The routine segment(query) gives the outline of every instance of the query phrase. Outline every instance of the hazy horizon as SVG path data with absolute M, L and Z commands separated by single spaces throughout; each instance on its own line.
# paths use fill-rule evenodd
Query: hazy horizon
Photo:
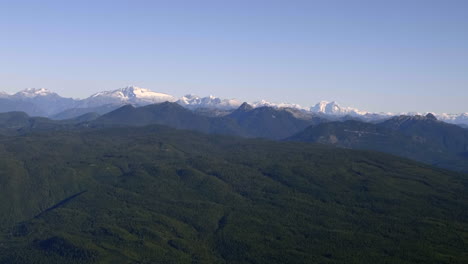
M 45 88 L 67 97 L 84 98 L 96 92 L 134 85 L 179 97 L 186 94 L 211 95 L 223 98 L 236 98 L 243 101 L 265 100 L 311 106 L 322 100 L 336 101 L 341 105 L 372 112 L 418 112 L 457 113 L 468 112 L 466 101 L 468 97 L 468 15 L 468 1 L 418 1 L 295 1 L 240 1 L 230 2 L 208 1 L 157 1 L 82 1 L 73 3 L 57 1 L 17 1 L 2 5 L 0 12 L 0 26 L 7 40 L 0 43 L 0 55 L 3 59 L 0 65 L 1 90 L 11 93 L 28 88 Z

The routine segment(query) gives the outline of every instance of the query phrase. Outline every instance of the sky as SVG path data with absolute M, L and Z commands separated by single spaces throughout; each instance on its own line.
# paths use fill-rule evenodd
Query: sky
M 342 105 L 375 112 L 468 112 L 468 0 L 326 0 L 322 1 L 306 0 L 229 0 L 107 1 L 46 1 L 0 0 L 0 90 L 12 93 L 27 88 L 46 88 L 68 97 L 84 98 L 96 92 L 134 85 L 177 96 L 188 94 L 207 95 L 251 101 L 263 99 L 275 102 L 286 102 L 310 106 L 322 100 L 336 101 Z

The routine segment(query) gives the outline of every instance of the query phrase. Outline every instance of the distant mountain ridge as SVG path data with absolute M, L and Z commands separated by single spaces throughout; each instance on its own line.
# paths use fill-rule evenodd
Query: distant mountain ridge
M 185 95 L 178 100 L 177 103 L 189 109 L 205 108 L 210 109 L 233 110 L 239 107 L 243 103 L 236 99 L 222 99 L 215 97 L 211 95 L 207 97 L 200 97 L 196 95 Z
M 215 134 L 235 135 L 245 137 L 258 137 L 272 139 L 281 139 L 292 135 L 302 130 L 311 125 L 315 125 L 329 120 L 318 117 L 314 117 L 309 119 L 301 119 L 296 117 L 292 112 L 285 109 L 278 109 L 270 107 L 259 107 L 255 108 L 246 103 L 242 104 L 239 108 L 227 115 L 221 116 L 211 117 L 197 113 L 186 108 L 177 103 L 165 102 L 166 103 L 155 104 L 138 107 L 127 105 L 99 117 L 91 122 L 90 126 L 98 127 L 103 125 L 136 126 L 145 126 L 153 124 L 157 124 L 164 125 L 180 129 L 193 130 L 206 133 Z
M 209 134 L 218 134 L 254 138 L 262 138 L 274 140 L 282 140 L 287 139 L 295 141 L 314 142 L 347 148 L 372 150 L 384 152 L 420 161 L 440 167 L 460 171 L 468 172 L 468 130 L 459 126 L 439 121 L 431 114 L 424 116 L 397 116 L 381 122 L 374 123 L 348 118 L 335 121 L 317 115 L 305 115 L 299 110 L 290 108 L 256 107 L 243 103 L 240 107 L 226 115 L 216 116 L 210 116 L 186 108 L 175 102 L 166 102 L 137 107 L 129 104 L 102 115 L 95 112 L 82 114 L 76 117 L 63 120 L 53 120 L 43 117 L 30 117 L 24 113 L 18 112 L 0 113 L 0 135 L 23 135 L 32 132 L 45 132 L 65 130 L 97 129 L 107 127 L 139 127 L 157 124 L 179 129 L 197 131 Z
M 166 102 L 175 102 L 188 109 L 204 112 L 208 115 L 225 115 L 239 107 L 243 102 L 236 99 L 223 99 L 213 96 L 202 97 L 195 95 L 188 95 L 178 98 L 168 94 L 156 92 L 135 86 L 129 86 L 115 90 L 99 92 L 84 99 L 75 99 L 62 97 L 58 94 L 44 88 L 38 89 L 32 88 L 26 89 L 11 95 L 0 91 L 0 112 L 19 111 L 25 111 L 28 115 L 50 117 L 59 119 L 64 118 L 72 118 L 90 112 L 102 114 L 127 104 L 138 106 Z M 349 107 L 342 107 L 336 102 L 322 101 L 311 107 L 304 107 L 297 104 L 281 103 L 274 103 L 264 100 L 248 103 L 255 108 L 262 107 L 285 108 L 294 109 L 298 112 L 302 112 L 302 116 L 313 115 L 326 116 L 331 119 L 344 118 L 348 117 L 371 122 L 387 119 L 401 114 L 387 113 L 373 113 Z M 468 112 L 457 114 L 434 114 L 438 119 L 450 123 L 468 125 Z M 406 115 L 414 115 L 423 113 L 400 113 Z
M 70 98 L 65 98 L 53 92 L 43 88 L 40 89 L 30 88 L 18 92 L 12 95 L 9 95 L 3 92 L 0 98 L 1 106 L 0 108 L 1 112 L 16 111 L 22 111 L 34 116 L 49 116 L 55 113 L 63 111 L 67 109 L 76 107 L 78 100 Z
M 418 115 L 414 116 L 397 116 L 376 124 L 352 120 L 341 122 L 324 122 L 317 125 L 313 125 L 291 137 L 287 140 L 306 142 L 313 142 L 332 145 L 346 148 L 372 150 L 388 153 L 420 161 L 437 166 L 455 170 L 468 172 L 468 130 L 456 125 L 446 123 L 437 120 L 435 116 L 430 113 L 425 116 Z

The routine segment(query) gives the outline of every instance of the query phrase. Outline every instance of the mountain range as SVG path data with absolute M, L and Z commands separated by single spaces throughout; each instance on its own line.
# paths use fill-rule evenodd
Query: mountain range
M 86 99 L 80 100 L 65 98 L 45 89 L 28 89 L 12 95 L 2 94 L 0 100 L 3 111 L 12 106 L 13 112 L 0 113 L 0 134 L 9 135 L 25 134 L 31 132 L 84 129 L 93 128 L 133 126 L 163 125 L 178 129 L 191 130 L 206 133 L 265 139 L 322 143 L 344 148 L 372 150 L 393 154 L 451 170 L 468 172 L 468 131 L 465 124 L 454 125 L 438 119 L 435 114 L 419 115 L 383 115 L 367 113 L 350 108 L 343 108 L 335 103 L 320 102 L 309 110 L 292 105 L 277 105 L 262 101 L 250 104 L 234 100 L 221 99 L 212 96 L 203 98 L 192 95 L 188 95 L 178 99 L 172 96 L 132 86 L 112 91 L 98 93 Z
M 347 148 L 380 151 L 408 158 L 451 170 L 468 172 L 468 129 L 437 120 L 435 116 L 431 114 L 424 116 L 397 116 L 375 123 L 345 118 L 337 121 L 328 119 L 318 115 L 312 115 L 304 116 L 300 110 L 289 108 L 277 108 L 266 106 L 256 108 L 244 102 L 238 109 L 224 115 L 210 116 L 186 108 L 175 102 L 166 102 L 137 107 L 130 105 L 122 106 L 110 112 L 100 115 L 96 113 L 87 113 L 80 116 L 64 120 L 55 120 L 43 117 L 30 117 L 22 112 L 0 113 L 0 134 L 7 135 L 20 135 L 36 132 L 66 130 L 76 130 L 131 126 L 140 127 L 157 124 L 179 129 L 196 131 L 211 134 L 218 134 L 254 138 L 321 143 L 343 148 Z
M 154 92 L 148 89 L 132 86 L 115 90 L 99 92 L 84 99 L 65 98 L 47 89 L 36 89 L 32 88 L 23 90 L 12 95 L 2 92 L 0 94 L 0 112 L 21 111 L 33 116 L 41 116 L 56 119 L 64 119 L 73 118 L 89 112 L 104 114 L 127 104 L 139 106 L 165 102 L 175 102 L 184 107 L 210 116 L 227 115 L 242 105 L 242 101 L 235 99 L 222 99 L 214 96 L 202 97 L 194 95 L 188 95 L 178 98 L 167 94 Z M 321 116 L 333 120 L 345 118 L 371 122 L 383 120 L 401 114 L 385 113 L 375 113 L 364 111 L 349 107 L 343 107 L 335 102 L 322 101 L 311 107 L 303 107 L 297 104 L 277 103 L 272 103 L 264 100 L 248 103 L 255 108 L 266 106 L 276 108 L 287 108 L 295 110 L 303 116 Z M 455 124 L 468 125 L 468 113 L 452 114 L 443 113 L 439 114 L 433 114 L 440 120 Z M 415 115 L 419 113 L 402 113 L 406 115 Z

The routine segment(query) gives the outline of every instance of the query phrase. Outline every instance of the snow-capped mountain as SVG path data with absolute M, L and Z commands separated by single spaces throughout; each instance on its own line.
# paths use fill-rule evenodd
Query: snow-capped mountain
M 435 114 L 435 115 L 439 121 L 440 120 L 444 121 L 448 123 L 461 124 L 468 124 L 468 112 L 464 113 L 458 114 L 449 114 L 445 113 L 439 114 Z
M 65 98 L 49 90 L 42 88 L 38 89 L 34 88 L 25 89 L 12 95 L 4 92 L 0 92 L 0 112 L 17 111 L 24 111 L 30 115 L 39 116 L 65 116 L 70 117 L 70 113 L 86 113 L 98 109 L 101 114 L 116 108 L 122 105 L 131 104 L 137 106 L 160 103 L 168 101 L 175 102 L 184 107 L 193 110 L 200 111 L 208 115 L 225 115 L 238 108 L 242 105 L 242 101 L 235 99 L 224 99 L 213 96 L 203 97 L 192 95 L 188 95 L 178 98 L 168 94 L 155 92 L 151 90 L 134 86 L 127 86 L 127 87 L 109 91 L 100 92 L 81 100 L 69 98 Z M 428 113 L 376 113 L 364 111 L 354 108 L 341 106 L 336 102 L 322 101 L 311 107 L 304 107 L 298 104 L 284 103 L 274 103 L 264 100 L 249 103 L 253 108 L 263 107 L 286 108 L 294 112 L 295 115 L 309 118 L 314 115 L 321 115 L 326 118 L 338 120 L 342 118 L 357 118 L 366 121 L 377 121 L 387 119 L 393 116 L 402 115 L 425 115 Z M 449 114 L 445 113 L 437 114 L 434 113 L 437 119 L 448 123 L 461 124 L 468 124 L 468 113 L 456 114 Z M 61 113 L 68 113 L 61 115 Z
M 185 95 L 178 100 L 177 103 L 189 109 L 193 109 L 202 108 L 211 109 L 230 110 L 237 109 L 242 103 L 241 101 L 234 99 L 221 99 L 217 97 L 211 96 L 205 97 L 201 97 L 194 95 Z
M 314 106 L 309 109 L 311 113 L 318 113 L 330 115 L 344 116 L 346 115 L 361 116 L 367 114 L 367 112 L 358 110 L 358 109 L 353 108 L 349 107 L 343 107 L 339 105 L 334 101 L 330 102 L 326 101 L 321 101 Z
M 34 112 L 31 112 L 31 110 L 25 111 L 29 114 L 33 115 L 46 116 L 66 110 L 66 109 L 75 107 L 78 101 L 74 99 L 70 98 L 65 98 L 49 90 L 42 88 L 29 88 L 18 92 L 12 95 L 8 95 L 2 98 L 8 99 L 13 102 L 25 104 L 28 103 L 34 106 Z
M 20 99 L 33 98 L 45 96 L 54 95 L 58 96 L 59 95 L 47 89 L 43 88 L 29 88 L 18 92 L 15 94 L 11 96 Z
M 301 110 L 307 110 L 307 108 L 297 104 L 283 103 L 274 103 L 264 100 L 259 100 L 261 101 L 256 101 L 249 104 L 255 108 L 260 107 L 264 107 L 283 108 L 289 108 Z
M 456 114 L 448 114 L 444 113 L 440 114 L 426 112 L 426 113 L 411 112 L 401 113 L 392 113 L 384 112 L 376 113 L 358 110 L 359 109 L 348 107 L 342 107 L 334 101 L 333 102 L 321 101 L 314 106 L 310 108 L 310 112 L 317 113 L 334 116 L 347 116 L 358 117 L 366 121 L 376 121 L 390 118 L 390 117 L 403 115 L 408 116 L 425 116 L 428 114 L 433 114 L 437 119 L 448 123 L 459 124 L 468 124 L 468 113 Z
M 78 107 L 82 108 L 89 107 L 96 107 L 104 105 L 113 104 L 124 104 L 143 105 L 159 103 L 166 102 L 166 101 L 173 102 L 177 100 L 172 96 L 167 94 L 154 92 L 148 89 L 142 88 L 135 86 L 127 86 L 129 87 L 121 88 L 116 90 L 99 92 L 87 98 L 80 101 Z

